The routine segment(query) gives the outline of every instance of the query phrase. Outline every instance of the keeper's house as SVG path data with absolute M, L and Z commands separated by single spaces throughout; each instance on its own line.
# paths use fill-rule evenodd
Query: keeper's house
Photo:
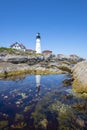
M 16 42 L 17 43 L 13 43 L 10 47 L 14 49 L 25 51 L 26 49 L 26 48 L 23 44 Z

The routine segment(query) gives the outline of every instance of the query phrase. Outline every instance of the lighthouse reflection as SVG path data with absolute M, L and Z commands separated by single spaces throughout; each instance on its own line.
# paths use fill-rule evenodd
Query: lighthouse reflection
M 40 75 L 36 75 L 36 89 L 39 94 L 40 90 L 40 86 L 41 87 L 40 83 L 41 77 Z

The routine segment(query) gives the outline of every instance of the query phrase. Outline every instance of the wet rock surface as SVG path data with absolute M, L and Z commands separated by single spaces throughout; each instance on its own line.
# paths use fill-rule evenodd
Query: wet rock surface
M 64 80 L 63 81 L 63 86 L 67 86 L 72 85 L 73 78 L 68 78 Z

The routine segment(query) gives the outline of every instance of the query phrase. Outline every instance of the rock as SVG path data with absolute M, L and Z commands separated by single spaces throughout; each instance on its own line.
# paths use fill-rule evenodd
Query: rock
M 38 55 L 34 53 L 35 54 L 30 54 L 26 52 L 11 50 L 8 51 L 6 50 L 0 52 L 0 75 L 2 75 L 3 74 L 6 79 L 9 76 L 20 74 L 22 72 L 36 74 L 46 74 L 53 73 L 51 74 L 66 73 L 71 73 L 71 68 L 73 67 L 69 64 L 71 64 L 69 60 L 71 59 L 69 58 L 76 60 L 80 59 L 79 58 L 78 56 L 74 55 L 66 56 L 62 55 L 58 55 L 56 56 L 52 54 L 46 55 L 42 54 Z M 66 58 L 66 62 L 65 60 Z
M 22 121 L 23 122 L 20 122 L 14 125 L 15 124 L 11 125 L 11 128 L 18 129 L 24 129 L 22 128 L 26 127 L 27 124 L 26 123 Z
M 8 99 L 8 96 L 4 96 L 4 99 Z
M 19 57 L 21 58 L 11 58 L 6 61 L 9 62 L 16 64 L 21 63 L 25 63 L 29 60 L 28 59 L 24 57 Z
M 44 56 L 44 61 L 48 62 L 52 60 L 53 56 L 52 54 L 48 54 L 47 56 L 46 54 L 42 56 Z
M 69 112 L 67 111 L 71 109 L 71 106 L 65 104 L 60 102 L 61 101 L 57 101 L 51 105 L 50 108 L 51 111 L 56 111 L 61 114 L 62 113 L 63 114 Z M 68 95 L 63 95 L 66 96 L 61 98 L 65 98 L 66 100 L 67 96 Z
M 76 55 L 72 54 L 73 55 L 68 55 L 58 54 L 57 57 L 57 59 L 61 61 L 62 60 L 66 60 L 70 62 L 79 62 L 84 60 L 84 59 Z
M 63 82 L 63 86 L 68 86 L 72 84 L 73 79 L 69 78 L 68 79 L 64 79 Z
M 29 55 L 19 55 L 15 54 L 17 55 L 13 54 L 6 54 L 8 55 L 0 56 L 0 61 L 3 62 L 1 61 L 5 62 L 9 62 L 14 64 L 23 63 L 29 63 L 27 64 L 33 65 L 40 62 L 44 60 L 44 58 L 41 54 L 41 56 L 33 55 L 35 56 Z
M 59 66 L 57 67 L 63 71 L 65 71 L 71 73 L 71 69 L 72 67 L 68 65 L 64 64 L 62 64 Z
M 40 123 L 40 124 L 42 127 L 42 128 L 46 129 L 47 127 L 48 122 L 47 119 L 43 119 Z
M 87 85 L 87 60 L 84 61 L 79 63 L 75 65 L 76 66 L 72 69 L 73 73 L 73 75 L 75 78 L 79 78 L 77 79 L 82 83 Z
M 38 63 L 43 61 L 44 59 L 44 57 L 42 56 L 35 56 L 31 57 L 28 57 L 28 64 L 30 65 L 34 65 Z
M 1 130 L 5 128 L 4 127 L 8 126 L 8 121 L 7 120 L 3 120 L 1 121 L 0 122 L 0 128 Z
M 1 58 L 0 60 L 4 62 L 8 62 L 16 64 L 20 63 L 24 63 L 28 61 L 28 56 L 16 55 L 13 54 L 11 55 L 12 54 L 8 54 L 2 57 Z
M 76 123 L 81 127 L 85 127 L 85 121 L 79 117 L 79 118 L 76 119 Z
M 31 68 L 26 64 L 14 64 L 6 62 L 1 62 L 0 65 L 0 75 L 3 75 L 8 76 L 8 74 L 12 72 L 12 73 L 17 74 L 17 70 L 19 73 L 21 71 L 25 71 Z
M 80 62 L 77 64 L 72 68 L 73 76 L 74 80 L 72 86 L 73 84 L 73 88 L 76 92 L 83 93 L 87 93 L 87 60 Z

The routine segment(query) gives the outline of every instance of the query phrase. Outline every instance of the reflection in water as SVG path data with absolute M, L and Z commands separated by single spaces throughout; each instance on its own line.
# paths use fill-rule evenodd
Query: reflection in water
M 19 130 L 17 129 L 24 130 L 86 130 L 87 128 L 87 98 L 86 100 L 78 98 L 77 97 L 73 92 L 71 86 L 62 87 L 62 82 L 65 78 L 68 79 L 67 75 L 63 74 L 59 74 L 61 75 L 26 75 L 25 78 L 15 78 L 10 79 L 0 80 L 0 130 Z
M 38 94 L 40 90 L 40 84 L 41 76 L 40 75 L 36 75 L 36 87 Z

